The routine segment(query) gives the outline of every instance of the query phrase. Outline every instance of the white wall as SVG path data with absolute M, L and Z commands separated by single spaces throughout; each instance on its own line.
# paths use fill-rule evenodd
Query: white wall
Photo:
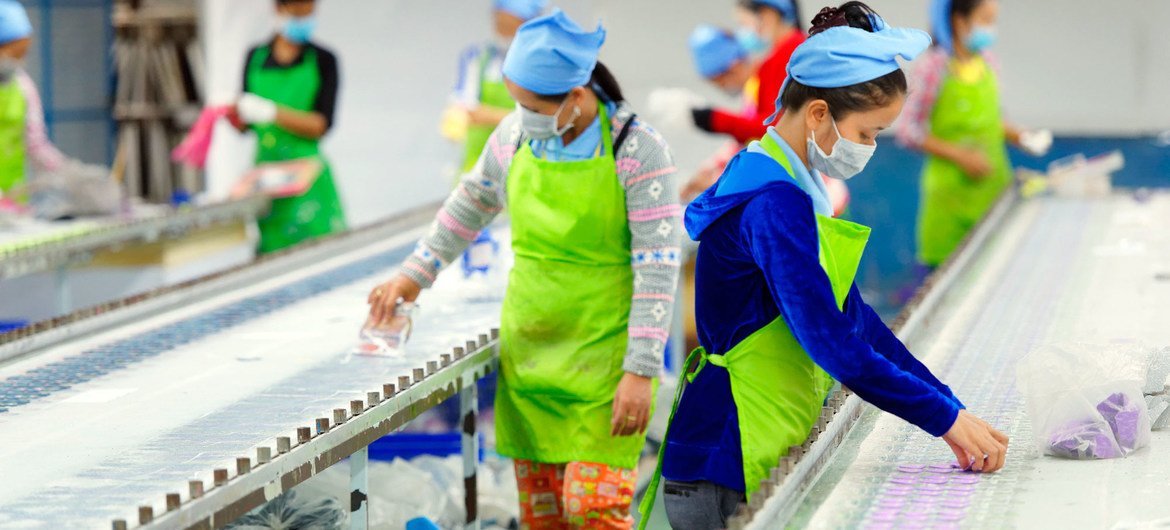
M 455 58 L 464 46 L 489 37 L 488 0 L 320 0 L 320 41 L 337 52 L 343 74 L 336 125 L 325 143 L 353 225 L 360 225 L 415 205 L 442 198 L 448 190 L 447 174 L 454 166 L 460 150 L 441 139 L 436 124 L 455 74 Z M 1170 18 L 1170 0 L 1001 0 L 1000 54 L 1005 85 L 1004 102 L 1010 119 L 1023 125 L 1050 127 L 1064 134 L 1145 134 L 1170 128 L 1170 34 L 1157 26 Z M 731 25 L 734 0 L 554 0 L 585 26 L 602 17 L 610 33 L 601 58 L 615 71 L 631 101 L 642 108 L 652 87 L 688 86 L 719 102 L 727 102 L 695 76 L 685 44 L 690 30 L 700 21 Z M 205 11 L 213 94 L 228 100 L 237 93 L 246 47 L 267 37 L 272 27 L 270 0 L 206 0 Z M 247 166 L 250 149 L 229 130 L 218 138 L 210 181 L 213 189 L 223 190 Z M 690 128 L 660 128 L 672 146 L 684 176 L 720 143 Z M 926 27 L 926 0 L 871 0 L 870 4 L 894 24 Z M 806 21 L 827 2 L 801 1 Z

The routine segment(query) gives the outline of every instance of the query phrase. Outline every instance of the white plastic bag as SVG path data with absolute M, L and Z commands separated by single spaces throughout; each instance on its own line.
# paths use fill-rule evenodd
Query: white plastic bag
M 37 218 L 52 220 L 71 217 L 114 215 L 120 211 L 124 195 L 121 185 L 110 176 L 110 169 L 101 166 L 86 164 L 76 161 L 68 161 L 56 170 L 38 173 L 28 182 L 29 204 Z
M 1148 350 L 1133 345 L 1068 344 L 1045 346 L 1033 351 L 1021 360 L 1017 368 L 1018 385 L 1026 400 L 1026 408 L 1032 423 L 1034 440 L 1041 451 L 1054 456 L 1078 459 L 1098 459 L 1122 457 L 1150 443 L 1151 424 L 1143 391 L 1142 374 L 1135 373 L 1133 367 L 1140 367 L 1148 356 Z

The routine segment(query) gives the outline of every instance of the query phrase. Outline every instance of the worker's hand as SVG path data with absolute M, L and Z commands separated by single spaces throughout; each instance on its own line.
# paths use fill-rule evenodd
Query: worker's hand
M 614 400 L 611 424 L 611 436 L 627 436 L 644 433 L 649 423 L 652 397 L 652 378 L 625 372 L 618 385 Z
M 392 279 L 374 288 L 368 296 L 368 302 L 370 306 L 368 325 L 386 324 L 394 316 L 396 307 L 399 302 L 415 302 L 423 289 L 419 284 L 404 275 L 399 274 Z
M 713 120 L 714 110 L 710 108 L 695 108 L 691 110 L 693 124 L 699 129 L 706 132 L 714 132 L 712 122 Z
M 977 417 L 964 410 L 960 410 L 955 422 L 943 438 L 953 451 L 962 469 L 983 472 L 994 472 L 1002 468 L 1005 462 L 1009 438 Z
M 246 93 L 241 96 L 236 105 L 236 111 L 241 121 L 246 124 L 253 125 L 258 125 L 269 124 L 275 122 L 277 117 L 278 107 L 276 103 L 272 101 L 250 93 Z
M 1033 156 L 1041 157 L 1047 154 L 1051 147 L 1053 142 L 1053 135 L 1050 130 L 1042 129 L 1037 130 L 1025 131 L 1019 134 L 1019 147 L 1027 153 Z
M 980 149 L 970 148 L 962 151 L 956 162 L 968 177 L 976 181 L 980 181 L 992 173 L 993 168 L 986 155 Z

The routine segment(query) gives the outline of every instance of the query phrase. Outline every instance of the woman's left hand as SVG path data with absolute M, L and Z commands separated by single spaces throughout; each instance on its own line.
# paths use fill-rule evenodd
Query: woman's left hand
M 620 381 L 615 395 L 611 425 L 611 436 L 627 436 L 644 433 L 649 423 L 652 394 L 652 378 L 629 373 L 625 373 Z

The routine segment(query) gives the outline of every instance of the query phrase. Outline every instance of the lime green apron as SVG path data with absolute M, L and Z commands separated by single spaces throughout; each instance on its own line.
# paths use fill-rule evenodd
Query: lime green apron
M 644 444 L 644 435 L 611 437 L 612 400 L 623 373 L 622 365 L 628 344 L 627 330 L 634 282 L 625 194 L 617 176 L 608 117 L 603 105 L 599 111 L 603 134 L 601 155 L 591 160 L 552 162 L 536 158 L 527 141 L 514 156 L 506 182 L 507 202 L 512 213 L 511 228 L 514 257 L 501 318 L 500 378 L 495 403 L 497 450 L 501 455 L 545 463 L 591 462 L 632 469 Z
M 737 344 L 725 354 L 713 356 L 700 347 L 689 355 L 681 373 L 667 431 L 685 387 L 704 369 L 728 370 L 732 394 L 738 417 L 746 494 L 749 498 L 792 446 L 802 444 L 816 421 L 833 382 L 830 376 L 814 362 L 799 343 L 782 317 L 778 317 Z M 838 308 L 842 309 L 855 277 L 870 231 L 868 227 L 815 213 L 819 240 L 819 261 L 831 284 Z M 660 482 L 665 442 L 659 453 L 658 468 L 641 505 L 640 529 L 646 528 Z M 765 136 L 759 145 L 791 175 L 791 165 L 784 153 L 770 136 Z
M 502 78 L 490 80 L 487 77 L 487 68 L 493 56 L 491 49 L 485 48 L 479 59 L 479 103 L 485 106 L 509 111 L 515 107 L 515 103 L 511 97 Z M 463 174 L 469 171 L 473 168 L 496 126 L 492 125 L 470 125 L 465 142 L 464 161 L 462 169 Z
M 6 192 L 24 181 L 26 170 L 25 164 L 26 156 L 24 133 L 26 125 L 27 103 L 16 79 L 12 79 L 0 87 L 0 192 Z
M 951 160 L 928 155 L 923 170 L 920 212 L 918 226 L 919 260 L 925 265 L 936 266 L 942 263 L 958 246 L 966 235 L 987 212 L 1012 180 L 1001 114 L 996 75 L 982 58 L 977 58 L 984 72 L 976 82 L 966 82 L 953 71 L 956 63 L 952 60 L 939 92 L 930 121 L 931 134 L 944 141 L 982 150 L 994 170 L 984 179 L 976 181 Z
M 306 138 L 292 133 L 274 124 L 252 126 L 258 137 L 257 164 L 311 157 L 321 158 L 325 167 L 310 189 L 300 196 L 274 199 L 269 214 L 259 221 L 261 236 L 259 251 L 263 253 L 279 250 L 312 238 L 343 230 L 346 226 L 343 209 L 333 181 L 331 169 L 320 153 L 319 140 Z M 319 75 L 316 50 L 306 47 L 301 64 L 287 68 L 266 69 L 262 67 L 272 51 L 269 45 L 257 50 L 248 66 L 248 87 L 252 93 L 297 111 L 312 111 L 321 82 Z

